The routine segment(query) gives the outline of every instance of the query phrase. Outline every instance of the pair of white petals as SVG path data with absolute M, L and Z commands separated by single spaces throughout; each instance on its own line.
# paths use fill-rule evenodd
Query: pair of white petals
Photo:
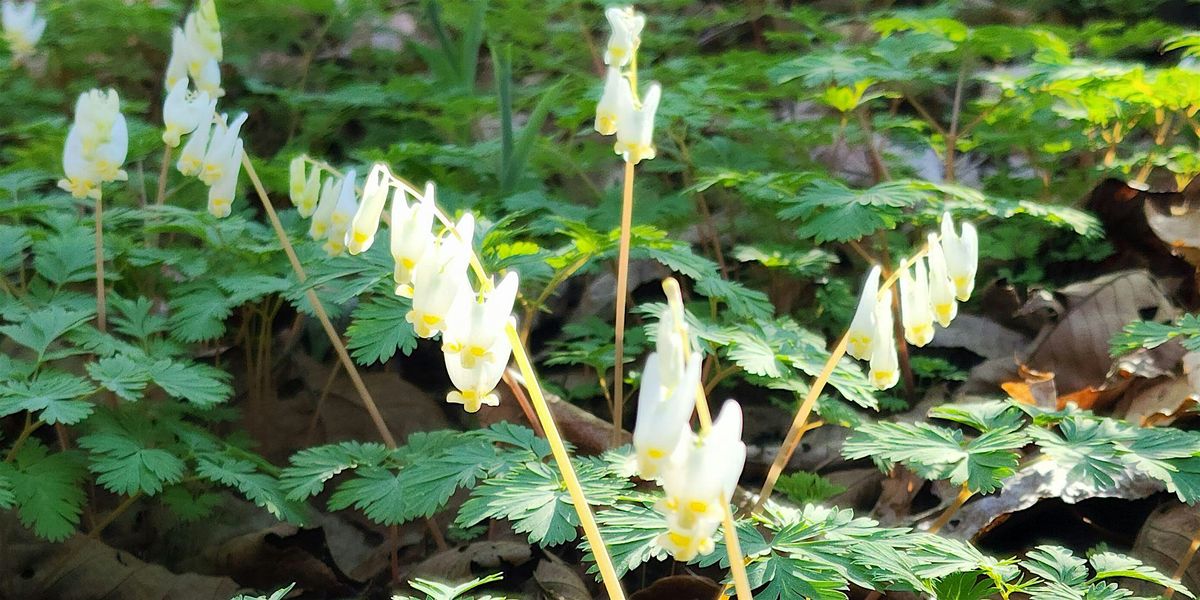
M 97 200 L 100 196 L 100 187 L 102 183 L 127 180 L 127 174 L 122 168 L 128 149 L 128 130 L 126 120 L 120 111 L 119 98 L 115 91 L 92 90 L 81 94 L 76 104 L 75 118 L 65 141 L 63 153 L 63 167 L 65 178 L 58 182 L 59 187 L 69 192 L 76 198 L 90 197 Z
M 46 27 L 46 20 L 37 15 L 35 3 L 31 1 L 17 2 L 10 0 L 4 0 L 0 5 L 0 26 L 3 30 L 3 36 L 9 46 L 11 52 L 16 60 L 20 60 L 32 54 Z
M 247 119 L 247 113 L 242 113 L 230 123 L 224 114 L 216 122 L 199 124 L 184 146 L 176 166 L 182 174 L 196 177 L 209 186 L 208 210 L 214 217 L 223 218 L 230 214 L 244 155 L 244 145 L 240 137 L 240 130 Z

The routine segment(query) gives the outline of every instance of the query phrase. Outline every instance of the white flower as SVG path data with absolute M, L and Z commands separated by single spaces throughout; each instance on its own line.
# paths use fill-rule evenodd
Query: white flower
M 933 316 L 930 298 L 929 280 L 924 258 L 920 258 L 914 261 L 915 277 L 909 267 L 901 272 L 900 283 L 901 321 L 903 326 L 905 338 L 912 345 L 921 347 L 929 343 L 934 336 Z
M 181 28 L 175 27 L 172 32 L 172 49 L 165 75 L 165 87 L 171 89 L 181 80 L 188 77 L 188 71 L 190 51 L 188 39 Z
M 462 404 L 467 413 L 476 413 L 482 405 L 497 406 L 500 399 L 494 391 L 502 378 L 511 352 L 511 347 L 507 336 L 500 336 L 492 348 L 492 355 L 489 359 L 476 361 L 473 366 L 467 366 L 460 359 L 460 355 L 449 353 L 444 355 L 448 374 L 456 389 L 447 394 L 447 403 Z M 504 320 L 501 325 L 506 325 L 510 321 Z
M 948 327 L 957 314 L 956 289 L 949 277 L 945 256 L 935 234 L 928 234 L 929 291 L 931 306 L 935 318 L 942 327 Z
M 458 241 L 459 237 L 468 241 L 472 239 L 474 226 L 473 216 L 467 212 L 454 227 L 456 232 L 446 232 L 422 258 L 416 267 L 413 279 L 412 309 L 406 314 L 406 320 L 412 325 L 418 337 L 429 338 L 446 329 L 448 318 L 461 312 L 456 304 L 470 299 L 463 293 L 471 293 L 466 273 L 467 259 L 462 252 L 470 247 Z
M 640 44 L 640 36 L 645 24 L 645 16 L 634 11 L 632 6 L 624 7 L 611 7 L 605 10 L 605 15 L 610 25 L 611 31 L 604 57 L 605 64 L 620 67 L 629 64 L 636 52 Z
M 678 560 L 689 561 L 699 555 L 710 553 L 713 549 L 712 537 L 721 522 L 744 467 L 747 448 L 741 440 L 742 414 L 737 401 L 726 401 L 707 435 L 699 439 L 688 431 L 686 438 L 676 449 L 663 479 L 665 498 L 656 506 L 666 517 L 669 531 L 657 537 L 657 542 Z
M 877 265 L 870 270 L 859 299 L 857 309 L 847 333 L 847 353 L 861 360 L 866 360 L 870 357 L 875 343 L 876 325 L 875 315 L 880 282 L 881 268 Z
M 220 28 L 214 0 L 202 0 L 196 10 L 189 14 L 185 21 L 184 29 L 189 39 L 195 44 L 207 55 L 219 61 L 223 59 L 223 51 Z
M 205 184 L 210 186 L 216 183 L 223 175 L 223 171 L 229 163 L 230 156 L 234 154 L 236 145 L 239 140 L 240 129 L 247 119 L 248 115 L 244 111 L 231 123 L 226 126 L 219 124 L 213 129 L 198 177 Z M 228 123 L 227 117 L 222 114 L 221 123 Z
M 671 373 L 663 354 L 656 352 L 648 356 L 641 380 L 633 439 L 639 475 L 646 480 L 660 477 L 666 463 L 686 433 L 690 435 L 689 420 L 695 405 L 697 387 L 700 383 L 700 367 L 702 363 L 702 354 L 691 352 L 681 372 Z M 669 378 L 680 382 L 673 386 L 664 385 L 664 380 Z
M 226 164 L 222 166 L 220 178 L 209 188 L 208 207 L 209 213 L 218 218 L 227 217 L 231 211 L 232 201 L 236 191 L 236 186 L 241 167 L 243 155 L 243 142 L 239 138 L 235 144 L 235 148 L 228 158 Z
M 63 156 L 63 166 L 66 177 L 58 182 L 58 186 L 71 194 L 74 198 L 81 199 L 86 197 L 99 198 L 100 194 L 100 181 L 93 164 L 84 157 L 81 140 L 77 126 L 73 125 L 69 131 L 64 147 Z
M 364 252 L 372 246 L 377 232 L 384 207 L 388 198 L 390 188 L 387 170 L 382 164 L 375 164 L 364 182 L 362 200 L 353 216 L 349 230 L 345 237 L 345 244 L 350 254 L 355 255 Z
M 200 174 L 212 130 L 221 126 L 212 123 L 210 118 L 210 122 L 201 123 L 184 145 L 176 165 L 178 171 L 185 176 L 195 176 Z
M 102 91 L 94 89 L 80 95 L 76 103 L 74 123 L 79 127 L 79 133 L 84 153 L 88 155 L 92 154 L 99 145 L 108 141 L 117 119 L 121 116 L 118 95 L 114 90 Z
M 102 182 L 121 181 L 126 181 L 128 177 L 125 171 L 121 168 L 127 156 L 128 146 L 128 133 L 126 120 L 123 115 L 118 112 L 109 131 L 108 137 L 96 147 L 91 158 L 93 163 L 95 172 Z
M 202 63 L 200 68 L 189 72 L 195 80 L 197 89 L 208 94 L 215 99 L 224 96 L 224 91 L 221 87 L 221 78 L 219 65 L 217 60 L 213 58 L 209 58 Z
M 311 219 L 309 234 L 312 239 L 319 241 L 327 238 L 330 225 L 330 219 L 335 209 L 342 191 L 342 187 L 348 182 L 353 187 L 357 172 L 353 169 L 349 169 L 341 179 L 328 178 L 323 182 L 317 205 Z
M 875 308 L 875 338 L 870 356 L 868 378 L 877 389 L 888 389 L 896 385 L 899 379 L 898 355 L 893 331 L 894 323 L 892 312 L 892 290 L 884 291 Z
M 654 82 L 650 88 L 640 107 L 634 107 L 632 103 L 621 107 L 625 110 L 617 117 L 616 142 L 614 146 L 615 153 L 623 156 L 625 160 L 636 164 L 645 159 L 653 159 L 657 153 L 653 144 L 653 135 L 654 121 L 661 95 L 661 86 Z
M 359 206 L 353 172 L 350 172 L 341 186 L 337 200 L 328 216 L 328 229 L 325 243 L 323 248 L 329 256 L 337 256 L 343 253 L 346 248 L 344 241 L 351 222 Z
M 621 74 L 619 69 L 614 67 L 608 67 L 604 88 L 596 109 L 595 130 L 603 135 L 611 135 L 617 132 L 619 120 L 622 115 L 628 113 L 633 104 L 633 96 L 629 81 Z
M 4 0 L 0 7 L 0 22 L 3 28 L 3 34 L 15 59 L 19 60 L 30 55 L 43 34 L 46 27 L 46 20 L 37 16 L 35 3 L 31 1 L 19 2 Z
M 165 130 L 162 136 L 163 142 L 173 148 L 179 146 L 182 136 L 193 132 L 201 125 L 212 120 L 216 104 L 206 92 L 191 92 L 188 88 L 189 80 L 184 76 L 171 87 L 163 106 L 163 115 Z
M 660 384 L 672 393 L 678 387 L 687 383 L 687 363 L 692 355 L 692 346 L 688 326 L 681 310 L 675 310 L 668 306 L 661 312 L 656 331 L 656 351 L 662 364 Z
M 950 213 L 944 213 L 941 222 L 942 239 L 941 246 L 945 257 L 948 275 L 955 286 L 957 300 L 962 301 L 968 300 L 974 288 L 978 259 L 978 242 L 976 229 L 969 223 L 964 222 L 961 235 L 956 234 L 954 225 Z
M 511 315 L 518 289 L 518 275 L 511 271 L 504 276 L 501 282 L 482 298 L 476 298 L 474 294 L 469 294 L 465 300 L 458 302 L 456 307 L 460 312 L 447 320 L 447 326 L 442 336 L 442 351 L 448 355 L 458 355 L 464 368 L 475 368 L 479 361 L 494 360 L 496 346 L 499 340 L 506 337 L 505 329 Z
M 402 296 L 411 297 L 414 270 L 429 248 L 433 246 L 435 238 L 431 228 L 435 217 L 432 207 L 434 200 L 434 184 L 430 182 L 426 184 L 425 194 L 410 205 L 405 199 L 406 195 L 404 188 L 397 188 L 393 196 L 391 207 L 390 250 L 395 263 L 394 278 L 397 286 L 396 293 Z

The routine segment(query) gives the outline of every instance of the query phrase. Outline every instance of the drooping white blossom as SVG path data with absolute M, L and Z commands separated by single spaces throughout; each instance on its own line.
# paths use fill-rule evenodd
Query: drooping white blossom
M 447 402 L 454 404 L 462 404 L 466 412 L 471 413 L 477 412 L 483 405 L 496 406 L 500 403 L 495 390 L 503 376 L 512 349 L 507 336 L 500 336 L 491 349 L 491 355 L 487 359 L 474 361 L 470 367 L 463 362 L 461 354 L 449 353 L 444 354 L 448 374 L 455 389 L 447 394 Z M 511 324 L 507 319 L 501 323 L 503 328 Z
M 906 341 L 915 346 L 922 347 L 932 340 L 934 333 L 932 308 L 930 298 L 929 279 L 924 257 L 914 261 L 913 267 L 904 269 L 901 273 L 900 282 L 901 319 Z
M 359 206 L 355 182 L 349 173 L 340 188 L 337 200 L 328 216 L 326 239 L 322 247 L 329 256 L 339 256 L 346 250 L 345 241 L 351 222 Z
M 645 16 L 636 12 L 632 6 L 610 7 L 605 10 L 605 15 L 609 23 L 611 31 L 606 47 L 604 59 L 606 65 L 622 67 L 630 63 L 640 45 L 640 36 L 645 24 Z
M 896 385 L 900 377 L 898 359 L 897 342 L 894 337 L 894 323 L 892 309 L 893 292 L 889 289 L 883 292 L 875 307 L 875 315 L 874 320 L 876 329 L 869 359 L 869 369 L 868 378 L 876 389 L 888 389 Z
M 226 163 L 222 165 L 220 178 L 209 188 L 208 209 L 209 213 L 216 217 L 221 218 L 227 217 L 231 213 L 232 203 L 236 190 L 237 181 L 240 173 L 244 151 L 242 140 L 236 139 L 234 149 L 226 159 Z
M 444 353 L 458 357 L 464 368 L 476 368 L 478 362 L 495 360 L 497 345 L 505 336 L 505 330 L 513 309 L 518 289 L 518 275 L 511 271 L 491 291 L 484 294 L 468 294 L 467 298 L 454 304 L 459 312 L 448 319 L 448 324 L 442 335 L 442 349 Z
M 350 254 L 355 255 L 364 252 L 372 246 L 381 221 L 382 213 L 388 198 L 390 189 L 387 169 L 381 164 L 375 164 L 364 182 L 361 202 L 352 218 L 349 230 L 345 236 L 345 244 Z
M 633 95 L 630 83 L 621 73 L 619 69 L 614 67 L 608 67 L 604 87 L 596 111 L 596 115 L 594 127 L 597 132 L 603 135 L 612 135 L 617 133 L 619 120 L 623 114 L 627 114 L 632 109 L 633 101 Z
M 870 271 L 864 284 L 855 314 L 847 333 L 847 353 L 861 360 L 869 360 L 876 340 L 876 321 L 875 317 L 881 272 L 881 268 L 876 264 Z
M 975 227 L 967 222 L 963 222 L 961 235 L 956 232 L 950 213 L 944 213 L 941 222 L 941 230 L 942 234 L 941 245 L 946 261 L 948 275 L 955 287 L 957 300 L 966 302 L 974 289 L 978 260 L 978 239 Z
M 183 136 L 191 133 L 202 125 L 210 123 L 215 113 L 216 103 L 206 92 L 196 92 L 188 90 L 189 80 L 183 76 L 170 89 L 163 105 L 163 116 L 165 128 L 162 139 L 165 144 L 173 148 L 178 147 Z
M 690 353 L 682 372 L 675 373 L 667 363 L 677 364 L 678 360 L 666 360 L 663 353 L 655 352 L 648 355 L 641 379 L 633 439 L 639 476 L 648 480 L 660 477 L 665 464 L 675 450 L 685 433 L 690 434 L 689 420 L 695 406 L 697 387 L 700 383 L 701 353 Z M 664 384 L 665 379 L 677 380 L 674 386 Z
M 466 271 L 468 259 L 465 253 L 471 250 L 465 245 L 472 239 L 474 228 L 473 214 L 467 213 L 461 218 L 452 231 L 447 231 L 427 251 L 415 268 L 413 280 L 412 308 L 406 315 L 406 320 L 412 324 L 418 337 L 429 338 L 447 329 L 447 317 L 461 312 L 456 303 L 470 299 L 464 293 L 470 290 Z
M 349 169 L 340 179 L 330 177 L 323 182 L 317 205 L 311 219 L 309 234 L 313 240 L 321 241 L 328 237 L 331 219 L 342 193 L 342 188 L 346 185 L 354 186 L 356 178 L 356 169 Z
M 18 2 L 13 0 L 4 0 L 0 5 L 0 23 L 3 29 L 3 36 L 9 47 L 15 61 L 19 62 L 32 54 L 46 27 L 46 20 L 37 15 L 35 2 L 31 1 Z
M 230 158 L 234 153 L 239 140 L 240 130 L 249 115 L 243 112 L 230 123 L 227 116 L 223 115 L 211 133 L 207 148 L 197 177 L 205 184 L 211 186 L 219 180 L 230 165 Z
M 929 234 L 927 239 L 928 245 L 928 261 L 929 295 L 934 318 L 943 327 L 948 327 L 957 313 L 956 289 L 948 274 L 948 268 L 944 254 L 935 234 Z
M 426 252 L 433 246 L 435 238 L 432 229 L 434 218 L 433 206 L 435 189 L 431 181 L 426 187 L 424 195 L 410 204 L 405 200 L 406 192 L 401 186 L 394 192 L 391 208 L 390 250 L 395 264 L 394 276 L 397 294 L 406 297 L 412 297 L 412 286 L 415 269 Z
M 615 153 L 624 157 L 626 161 L 636 164 L 645 159 L 653 159 L 656 155 L 653 139 L 654 121 L 661 95 L 661 86 L 654 82 L 639 107 L 631 103 L 621 106 L 623 112 L 617 116 L 616 142 L 614 148 Z

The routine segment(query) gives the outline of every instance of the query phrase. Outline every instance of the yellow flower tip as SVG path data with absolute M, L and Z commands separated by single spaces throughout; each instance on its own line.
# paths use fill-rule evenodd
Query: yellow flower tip
M 708 503 L 698 500 L 694 500 L 689 502 L 687 507 L 690 512 L 702 515 L 707 513 L 709 507 Z
M 617 129 L 617 118 L 615 114 L 609 113 L 598 113 L 597 116 L 595 126 L 596 131 L 602 135 L 612 135 L 616 133 Z
M 208 212 L 213 216 L 217 218 L 223 218 L 228 217 L 231 213 L 231 200 L 225 199 L 212 199 L 208 205 Z
M 333 257 L 339 256 L 345 252 L 346 246 L 340 242 L 331 238 L 327 240 L 323 247 L 328 256 Z
M 955 307 L 953 303 L 942 303 L 934 305 L 934 311 L 939 324 L 943 327 L 948 327 L 955 316 Z
M 922 347 L 928 344 L 932 339 L 934 333 L 932 323 L 924 323 L 911 327 L 906 333 L 906 340 L 911 344 L 918 347 Z
M 396 286 L 395 290 L 395 294 L 398 296 L 411 299 L 413 295 L 413 287 L 409 284 L 401 284 Z
M 898 372 L 894 370 L 872 370 L 869 374 L 871 382 L 877 389 L 883 390 L 888 389 L 894 386 L 898 380 Z
M 408 270 L 412 270 L 416 265 L 416 261 L 408 257 L 402 257 L 399 262 L 404 268 Z
M 182 132 L 175 126 L 168 125 L 165 130 L 162 136 L 162 141 L 168 146 L 172 148 L 178 147 L 181 141 Z

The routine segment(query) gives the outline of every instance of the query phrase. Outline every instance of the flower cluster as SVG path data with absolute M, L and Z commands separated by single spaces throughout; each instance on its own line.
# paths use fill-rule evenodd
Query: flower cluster
M 76 104 L 74 121 L 67 135 L 63 153 L 63 166 L 65 178 L 58 182 L 59 187 L 68 192 L 74 197 L 100 199 L 102 183 L 127 180 L 127 174 L 122 168 L 128 149 L 128 131 L 126 121 L 121 112 L 118 94 L 112 90 L 104 92 L 95 89 L 81 94 Z
M 166 75 L 167 96 L 163 108 L 164 127 L 163 140 L 170 149 L 179 146 L 184 135 L 190 135 L 175 166 L 182 175 L 196 177 L 209 187 L 207 211 L 220 219 L 231 213 L 244 153 L 240 130 L 248 116 L 244 113 L 231 120 L 227 114 L 217 115 L 217 98 L 223 95 L 220 85 L 218 61 L 222 58 L 222 41 L 215 6 L 211 0 L 204 0 L 185 20 L 184 28 L 175 28 L 172 55 Z M 196 90 L 189 88 L 194 82 Z
M 315 166 L 308 172 L 305 156 L 291 161 L 289 186 L 292 200 L 302 217 L 311 217 L 310 236 L 324 243 L 324 250 L 332 256 L 363 253 L 372 246 L 390 195 L 390 250 L 395 263 L 396 294 L 410 298 L 412 307 L 405 317 L 419 337 L 430 338 L 440 335 L 447 372 L 456 389 L 447 395 L 447 402 L 463 405 L 467 412 L 476 412 L 484 405 L 495 406 L 500 402 L 495 390 L 502 377 L 512 351 L 506 329 L 513 326 L 511 314 L 518 290 L 517 274 L 509 271 L 495 287 L 491 281 L 480 281 L 480 290 L 472 287 L 468 274 L 473 254 L 474 216 L 467 212 L 454 224 L 436 235 L 432 225 L 437 216 L 434 185 L 428 183 L 422 193 L 392 176 L 385 166 L 377 163 L 367 175 L 359 198 L 354 170 L 322 179 L 323 166 Z
M 607 69 L 604 87 L 596 110 L 595 130 L 603 135 L 616 135 L 615 152 L 634 165 L 644 159 L 654 159 L 656 152 L 652 139 L 655 115 L 661 95 L 661 87 L 656 83 L 652 84 L 644 99 L 639 100 L 636 87 L 636 54 L 640 44 L 640 35 L 646 19 L 631 7 L 610 7 L 605 12 L 611 31 L 604 57 Z
M 978 258 L 977 230 L 969 223 L 963 223 L 961 234 L 957 233 L 951 215 L 943 214 L 940 237 L 932 233 L 928 235 L 926 256 L 917 258 L 901 271 L 899 280 L 901 317 L 905 341 L 920 348 L 932 341 L 935 332 L 934 321 L 946 328 L 957 314 L 957 302 L 968 300 L 973 290 Z M 854 317 L 847 334 L 847 353 L 858 359 L 869 361 L 869 377 L 873 385 L 880 389 L 890 388 L 898 382 L 899 372 L 896 343 L 893 338 L 892 290 L 880 290 L 880 266 L 875 266 L 869 273 Z
M 224 93 L 221 84 L 219 63 L 223 58 L 223 48 L 220 28 L 214 0 L 202 0 L 197 8 L 187 16 L 183 28 L 175 27 L 172 36 L 172 51 L 166 74 L 165 85 L 166 89 L 173 89 L 178 81 L 190 77 L 195 83 L 197 89 L 208 94 L 211 98 L 220 98 Z
M 712 427 L 698 435 L 692 431 L 689 421 L 701 388 L 700 369 L 703 355 L 694 351 L 681 306 L 674 300 L 660 318 L 656 334 L 656 350 L 648 356 L 642 376 L 633 442 L 638 473 L 642 478 L 660 480 L 666 496 L 655 506 L 666 518 L 668 529 L 656 542 L 679 560 L 686 561 L 714 550 L 712 537 L 721 521 L 744 467 L 746 449 L 741 440 L 742 418 L 740 406 L 734 400 L 726 401 Z
M 29 0 L 22 2 L 16 2 L 12 0 L 4 0 L 0 5 L 0 23 L 3 29 L 3 36 L 9 46 L 14 62 L 19 62 L 32 55 L 34 49 L 43 34 L 46 27 L 46 20 L 37 16 L 34 2 Z

